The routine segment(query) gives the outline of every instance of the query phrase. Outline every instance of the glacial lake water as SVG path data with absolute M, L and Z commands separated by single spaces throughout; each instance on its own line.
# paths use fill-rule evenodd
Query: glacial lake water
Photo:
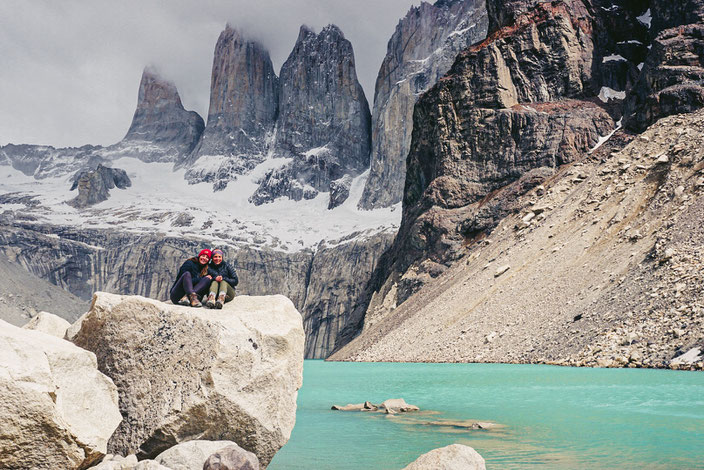
M 272 470 L 305 469 L 401 469 L 420 455 L 435 448 L 457 443 L 473 446 L 485 459 L 489 469 L 704 469 L 704 373 L 662 370 L 573 368 L 537 365 L 478 364 L 340 363 L 306 360 L 304 366 L 304 383 L 299 393 L 296 423 L 290 440 L 277 454 L 268 468 Z M 376 413 L 331 411 L 331 405 L 371 401 L 375 403 L 398 396 L 428 412 L 390 416 Z M 490 421 L 503 426 L 492 430 L 468 430 L 448 425 L 441 426 L 428 423 L 460 420 Z

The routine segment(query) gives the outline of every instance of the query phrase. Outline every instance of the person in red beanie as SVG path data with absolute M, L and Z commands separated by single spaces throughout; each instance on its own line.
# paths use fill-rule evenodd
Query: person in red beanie
M 202 305 L 198 297 L 207 291 L 212 280 L 212 276 L 208 274 L 208 266 L 211 256 L 211 251 L 208 249 L 202 249 L 197 257 L 190 258 L 185 261 L 180 268 L 176 277 L 177 279 L 170 291 L 170 298 L 172 303 L 186 306 L 197 307 L 201 307 Z

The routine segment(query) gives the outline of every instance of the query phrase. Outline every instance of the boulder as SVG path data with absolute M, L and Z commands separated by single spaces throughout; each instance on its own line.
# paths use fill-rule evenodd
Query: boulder
M 206 461 L 211 455 L 229 446 L 235 446 L 239 448 L 234 442 L 223 440 L 214 441 L 206 440 L 194 440 L 182 443 L 170 448 L 158 455 L 155 459 L 156 462 L 173 470 L 189 470 L 202 469 Z M 250 453 L 255 459 L 257 457 Z
M 458 444 L 454 444 L 441 448 L 435 449 L 421 456 L 402 470 L 423 470 L 427 469 L 440 470 L 485 470 L 485 462 L 481 455 L 472 448 L 468 446 Z
M 383 402 L 379 405 L 379 408 L 395 412 L 399 412 L 418 411 L 420 407 L 406 403 L 402 397 L 397 399 L 388 399 Z
M 174 470 L 165 466 L 164 466 L 153 460 L 146 460 L 138 461 L 136 455 L 133 454 L 126 457 L 118 455 L 109 455 L 105 457 L 101 463 L 91 468 L 91 470 Z
M 25 324 L 22 328 L 25 329 L 38 331 L 63 339 L 67 329 L 70 327 L 70 323 L 64 319 L 50 313 L 42 311 Z
M 295 422 L 296 399 L 302 380 L 304 334 L 300 315 L 288 298 L 279 295 L 258 297 L 238 296 L 221 310 L 192 309 L 137 296 L 122 296 L 98 292 L 94 295 L 91 309 L 67 336 L 76 344 L 96 353 L 99 368 L 116 382 L 120 398 L 120 409 L 125 419 L 113 435 L 108 446 L 111 452 L 124 454 L 135 453 L 142 459 L 152 458 L 176 444 L 195 439 L 227 439 L 256 454 L 262 464 L 266 466 L 278 449 L 287 442 Z
M 258 460 L 255 455 L 242 449 L 234 443 L 212 454 L 205 462 L 203 466 L 203 470 L 259 470 L 260 466 Z
M 106 453 L 108 439 L 122 419 L 118 407 L 118 394 L 113 382 L 98 371 L 95 355 L 59 338 L 37 331 L 22 329 L 0 321 L 0 424 L 0 468 L 19 468 L 73 469 L 84 468 L 98 460 Z

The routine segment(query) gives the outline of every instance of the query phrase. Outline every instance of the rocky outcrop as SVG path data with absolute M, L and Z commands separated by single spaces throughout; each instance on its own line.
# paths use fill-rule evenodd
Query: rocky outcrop
M 215 311 L 170 305 L 152 299 L 96 293 L 91 310 L 80 319 L 80 330 L 69 339 L 79 346 L 96 354 L 99 369 L 115 381 L 120 397 L 120 410 L 124 419 L 109 441 L 109 451 L 124 454 L 135 452 L 141 458 L 152 458 L 176 444 L 195 439 L 229 439 L 256 455 L 265 466 L 278 449 L 287 442 L 295 421 L 296 398 L 302 379 L 304 336 L 301 317 L 291 302 L 283 296 L 254 297 L 238 296 L 221 310 Z
M 172 162 L 191 152 L 199 140 L 205 126 L 203 120 L 196 112 L 185 110 L 175 85 L 161 77 L 153 67 L 146 67 L 143 72 L 139 87 L 137 106 L 129 130 L 121 142 L 106 149 L 104 154 L 112 159 L 124 156 L 136 157 L 146 162 L 163 161 Z
M 116 388 L 112 381 L 97 370 L 95 355 L 61 339 L 36 331 L 21 329 L 0 321 L 0 420 L 2 424 L 0 431 L 0 468 L 81 469 L 100 459 L 106 452 L 107 440 L 121 421 Z
M 172 470 L 184 470 L 212 468 L 214 470 L 226 470 L 230 468 L 234 470 L 259 470 L 259 463 L 256 455 L 241 448 L 235 442 L 222 440 L 217 441 L 193 440 L 176 445 L 168 449 L 155 458 L 156 462 Z M 232 463 L 238 462 L 242 465 L 236 467 L 223 465 L 224 461 Z
M 314 253 L 310 265 L 310 275 L 301 311 L 304 312 L 304 328 L 306 332 L 306 359 L 324 359 L 335 349 L 338 334 L 356 320 L 356 313 L 362 306 L 366 284 L 379 259 L 391 244 L 394 234 L 389 232 L 382 232 L 366 238 L 361 237 L 339 245 L 328 247 L 322 246 Z
M 402 470 L 422 470 L 430 468 L 440 470 L 452 470 L 456 469 L 475 470 L 486 470 L 484 458 L 471 447 L 459 444 L 455 444 L 441 448 L 435 449 L 421 456 Z
M 222 449 L 217 451 L 208 457 L 203 466 L 203 470 L 259 470 L 260 466 L 258 460 L 255 455 L 242 449 L 234 443 Z
M 192 166 L 186 176 L 191 182 L 212 181 L 216 190 L 222 189 L 237 176 L 249 171 L 266 157 L 268 141 L 273 130 L 278 111 L 279 97 L 279 84 L 268 52 L 257 42 L 245 39 L 240 32 L 227 25 L 226 29 L 220 34 L 215 49 L 211 82 L 210 104 L 207 124 L 201 140 L 188 160 Z
M 78 195 L 73 199 L 67 202 L 71 206 L 81 209 L 104 201 L 109 198 L 109 190 L 116 187 L 119 189 L 126 189 L 131 186 L 131 181 L 124 170 L 116 168 L 111 168 L 98 164 L 95 170 L 90 170 L 82 171 L 76 175 L 70 190 L 78 190 Z
M 62 318 L 47 312 L 40 312 L 21 328 L 25 329 L 37 331 L 63 339 L 67 330 L 71 325 L 69 322 Z
M 682 368 L 698 370 L 704 368 L 701 356 L 688 351 L 704 349 L 704 334 L 699 326 L 704 320 L 704 298 L 700 287 L 704 279 L 704 259 L 699 248 L 704 239 L 704 182 L 702 146 L 704 142 L 704 109 L 696 113 L 663 118 L 639 137 L 620 131 L 585 160 L 560 167 L 554 176 L 514 199 L 517 210 L 503 218 L 491 233 L 468 240 L 463 256 L 391 312 L 365 321 L 363 333 L 331 358 L 335 360 L 394 361 L 547 363 L 573 366 Z M 684 355 L 695 362 L 677 360 Z
M 372 143 L 370 172 L 359 206 L 365 209 L 390 206 L 402 200 L 406 168 L 405 163 L 410 148 L 414 106 L 419 96 L 435 84 L 450 68 L 457 54 L 469 46 L 485 38 L 487 31 L 487 16 L 483 1 L 468 0 L 464 1 L 441 1 L 431 4 L 423 2 L 418 7 L 413 7 L 399 23 L 388 44 L 387 52 L 378 74 L 375 89 L 374 107 L 372 115 Z
M 642 131 L 659 118 L 680 113 L 691 112 L 704 107 L 704 24 L 704 0 L 689 0 L 682 2 L 653 1 L 651 6 L 652 16 L 652 26 L 651 31 L 654 39 L 642 69 L 642 73 L 628 97 L 625 111 L 627 127 L 638 132 Z
M 307 27 L 302 25 L 294 48 L 282 67 L 280 75 L 279 113 L 274 143 L 275 155 L 292 158 L 284 167 L 268 171 L 250 201 L 259 205 L 283 196 L 296 200 L 313 197 L 319 192 L 329 192 L 331 182 L 339 179 L 348 174 L 354 176 L 362 173 L 369 165 L 370 135 L 370 116 L 369 107 L 362 88 L 357 79 L 354 56 L 352 46 L 337 26 L 328 24 L 318 35 Z

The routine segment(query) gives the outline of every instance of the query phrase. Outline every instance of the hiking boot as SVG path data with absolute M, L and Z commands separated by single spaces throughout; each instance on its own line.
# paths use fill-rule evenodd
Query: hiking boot
M 222 309 L 224 305 L 225 301 L 226 294 L 223 292 L 222 292 L 218 295 L 217 300 L 215 303 L 215 308 L 220 309 Z
M 187 296 L 185 295 L 176 303 L 179 305 L 186 306 L 190 306 L 190 303 Z
M 211 309 L 216 307 L 216 303 L 215 302 L 216 296 L 215 292 L 211 292 L 207 297 L 207 299 L 205 303 L 206 307 Z
M 198 300 L 198 294 L 194 293 L 190 294 L 189 293 L 190 305 L 192 307 L 202 307 L 202 303 Z

